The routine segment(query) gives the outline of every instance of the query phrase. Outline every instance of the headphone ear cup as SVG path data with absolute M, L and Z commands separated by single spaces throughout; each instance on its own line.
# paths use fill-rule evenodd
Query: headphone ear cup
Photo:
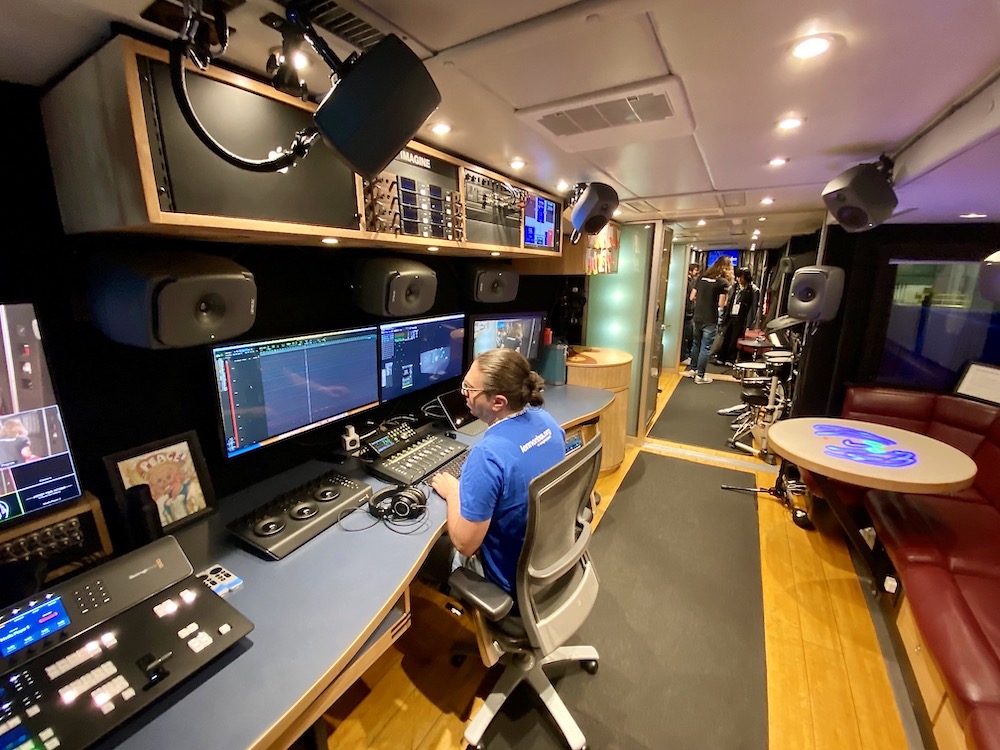
M 369 501 L 369 513 L 377 519 L 402 520 L 418 517 L 426 508 L 427 496 L 418 488 L 411 486 L 407 487 L 393 487 L 382 490 L 372 495 Z

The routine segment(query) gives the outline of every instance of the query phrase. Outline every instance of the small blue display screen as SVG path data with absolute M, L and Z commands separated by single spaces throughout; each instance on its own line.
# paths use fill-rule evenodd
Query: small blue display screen
M 24 648 L 40 641 L 64 628 L 70 624 L 70 619 L 59 597 L 53 597 L 15 614 L 0 625 L 0 657 L 6 657 Z

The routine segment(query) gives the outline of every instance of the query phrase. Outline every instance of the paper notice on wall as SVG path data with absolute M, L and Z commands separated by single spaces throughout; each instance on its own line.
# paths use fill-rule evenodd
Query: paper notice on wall
M 1000 367 L 978 363 L 970 363 L 966 372 L 956 387 L 955 392 L 956 394 L 1000 405 Z

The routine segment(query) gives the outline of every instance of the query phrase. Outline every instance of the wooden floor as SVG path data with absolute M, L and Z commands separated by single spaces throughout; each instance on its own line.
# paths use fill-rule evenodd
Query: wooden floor
M 758 501 L 765 632 L 770 750 L 906 750 L 907 742 L 864 596 L 841 536 L 800 529 L 792 523 L 788 511 L 774 499 L 763 494 Z M 462 735 L 467 722 L 487 694 L 499 670 L 487 671 L 478 660 L 473 633 L 464 617 L 457 617 L 446 608 L 447 598 L 416 583 L 413 589 L 413 627 L 323 717 L 329 733 L 328 750 L 464 750 Z M 597 481 L 602 500 L 594 521 L 596 527 L 613 504 L 615 493 L 640 450 L 674 450 L 674 456 L 680 447 L 649 440 L 643 447 L 629 446 L 621 469 Z M 733 455 L 687 447 L 679 451 L 701 463 L 731 465 Z M 748 456 L 739 460 L 758 463 L 757 486 L 774 485 L 774 468 Z M 679 375 L 663 376 L 657 416 L 676 386 Z M 472 654 L 456 667 L 450 654 L 454 645 L 469 647 Z

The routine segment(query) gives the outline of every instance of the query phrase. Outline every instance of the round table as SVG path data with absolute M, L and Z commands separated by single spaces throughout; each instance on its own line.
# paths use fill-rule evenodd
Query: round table
M 955 448 L 938 440 L 906 430 L 864 421 L 825 417 L 803 417 L 783 420 L 772 425 L 768 431 L 769 446 L 777 454 L 802 468 L 832 479 L 869 488 L 920 494 L 948 493 L 971 486 L 976 474 L 976 464 L 969 456 Z

